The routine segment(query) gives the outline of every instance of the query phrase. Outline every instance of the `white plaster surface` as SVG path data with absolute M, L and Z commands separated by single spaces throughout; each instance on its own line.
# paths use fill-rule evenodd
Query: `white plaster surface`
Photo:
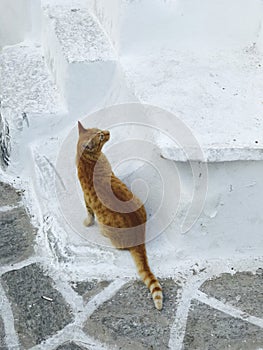
M 24 40 L 29 33 L 31 29 L 30 6 L 30 0 L 22 0 L 18 1 L 14 0 L 2 0 L 0 3 L 0 20 L 1 24 L 0 31 L 0 48 L 6 45 L 16 44 L 17 43 Z
M 56 168 L 57 160 L 63 141 L 77 121 L 97 108 L 120 102 L 140 101 L 159 106 L 172 112 L 188 126 L 201 145 L 208 168 L 209 181 L 206 200 L 201 215 L 187 233 L 182 234 L 181 227 L 195 190 L 192 171 L 182 152 L 167 140 L 162 133 L 144 134 L 134 127 L 120 134 L 126 138 L 132 137 L 131 131 L 141 140 L 154 141 L 149 160 L 162 170 L 173 166 L 177 168 L 175 177 L 167 170 L 166 183 L 172 183 L 165 208 L 177 210 L 175 219 L 158 238 L 148 243 L 148 253 L 152 268 L 160 276 L 170 276 L 197 263 L 199 267 L 215 260 L 224 263 L 247 260 L 262 256 L 262 137 L 263 121 L 261 35 L 262 1 L 254 0 L 249 7 L 247 1 L 210 2 L 176 1 L 121 1 L 118 14 L 113 15 L 108 4 L 103 10 L 103 2 L 97 4 L 101 25 L 108 24 L 100 33 L 100 24 L 94 29 L 89 14 L 84 21 L 87 4 L 75 1 L 63 3 L 49 0 L 42 3 L 45 10 L 49 5 L 49 16 L 42 12 L 41 26 L 43 51 L 32 42 L 4 48 L 0 57 L 3 74 L 0 82 L 5 82 L 1 92 L 12 116 L 24 111 L 29 113 L 30 128 L 24 127 L 16 131 L 18 136 L 13 148 L 13 162 L 8 171 L 13 176 L 18 172 L 27 191 L 26 201 L 39 227 L 38 252 L 42 257 L 53 256 L 53 264 L 78 280 L 94 277 L 136 276 L 135 270 L 129 255 L 106 246 L 95 245 L 94 238 L 99 234 L 97 226 L 78 232 L 68 222 L 61 212 L 56 191 L 56 181 L 63 188 L 70 178 L 77 184 L 74 158 L 77 135 L 75 131 L 65 154 L 69 161 Z M 157 175 L 146 167 L 131 166 L 132 170 L 127 178 L 119 169 L 119 174 L 127 182 L 136 179 L 137 175 L 150 185 L 150 202 L 146 203 L 148 213 L 158 207 L 163 186 Z M 104 49 L 106 35 L 104 29 L 117 40 L 119 33 L 118 54 L 109 60 L 111 53 Z M 86 215 L 79 192 L 79 204 L 69 206 L 79 226 Z M 96 46 L 96 37 L 99 45 L 91 51 L 86 51 L 85 42 Z M 121 160 L 128 156 L 124 147 L 118 155 Z M 179 183 L 178 192 L 171 190 L 177 178 Z M 111 32 L 109 23 L 120 20 Z M 91 10 L 95 13 L 97 1 L 93 1 Z M 159 222 L 167 220 L 164 210 Z M 23 151 L 20 158 L 17 153 L 20 147 Z M 66 186 L 66 195 L 73 190 Z M 119 137 L 111 140 L 118 145 Z M 247 26 L 242 25 L 245 14 Z M 64 102 L 69 111 L 64 111 Z M 169 132 L 164 124 L 163 131 Z M 142 156 L 142 148 L 137 157 Z M 174 163 L 170 160 L 182 161 Z
M 262 159 L 263 155 L 262 131 L 263 123 L 262 79 L 263 71 L 262 57 L 257 51 L 256 46 L 243 51 L 229 54 L 215 52 L 202 56 L 196 53 L 177 51 L 163 51 L 138 57 L 132 54 L 120 57 L 127 77 L 134 88 L 136 95 L 141 102 L 160 106 L 172 112 L 190 127 L 202 147 L 208 153 L 206 158 L 210 161 L 249 159 Z M 170 159 L 181 160 L 175 156 L 176 150 L 169 150 L 169 145 L 162 144 L 163 153 Z
M 123 0 L 121 2 L 122 16 L 120 20 L 120 42 L 121 52 L 144 52 L 148 48 L 154 48 L 157 50 L 161 48 L 169 48 L 175 50 L 189 49 L 190 51 L 207 52 L 216 50 L 233 51 L 248 46 L 259 40 L 261 33 L 262 17 L 263 5 L 261 0 L 199 0 L 195 1 L 173 0 L 152 0 L 136 1 Z
M 76 122 L 86 115 L 91 115 L 86 121 L 97 123 L 99 119 L 93 111 L 120 102 L 147 102 L 174 113 L 169 122 L 159 113 L 158 124 L 155 115 L 147 114 L 142 127 L 138 116 L 133 118 L 133 124 L 111 127 L 112 138 L 105 150 L 115 168 L 115 172 L 140 195 L 148 194 L 145 205 L 149 216 L 158 218 L 147 226 L 149 264 L 158 277 L 173 277 L 182 288 L 178 296 L 175 320 L 170 336 L 169 349 L 182 349 L 188 315 L 193 298 L 235 317 L 261 326 L 263 321 L 197 291 L 203 282 L 216 275 L 241 271 L 255 272 L 262 265 L 263 159 L 262 150 L 263 116 L 262 54 L 263 50 L 262 9 L 263 1 L 257 0 L 41 0 L 43 8 L 49 7 L 49 15 L 37 7 L 35 0 L 31 0 L 27 15 L 14 26 L 10 16 L 4 21 L 0 10 L 0 33 L 10 33 L 0 37 L 0 47 L 6 45 L 0 53 L 2 114 L 7 118 L 11 126 L 12 146 L 11 165 L 5 173 L 0 168 L 0 179 L 24 190 L 24 201 L 38 230 L 35 256 L 21 263 L 0 268 L 0 274 L 37 262 L 41 262 L 68 303 L 72 305 L 76 321 L 34 349 L 53 349 L 64 342 L 75 339 L 91 349 L 105 349 L 106 347 L 83 333 L 81 329 L 85 320 L 104 302 L 110 298 L 130 279 L 136 277 L 134 265 L 129 253 L 112 249 L 99 232 L 97 225 L 87 228 L 81 225 L 86 214 L 76 174 L 74 161 L 77 137 Z M 115 280 L 85 306 L 69 285 L 71 281 L 84 281 L 91 278 Z M 178 120 L 188 127 L 201 146 L 201 153 L 191 149 L 192 143 L 188 144 L 186 150 L 174 142 L 170 126 L 178 124 Z M 9 346 L 18 346 L 18 338 L 12 322 L 12 311 L 2 289 L 2 312 L 5 325 L 9 330 L 7 338 Z M 202 211 L 183 234 L 182 228 L 190 206 Z M 114 115 L 105 108 L 101 121 L 108 125 L 114 124 Z M 85 16 L 87 9 L 97 15 L 100 25 L 94 27 L 90 15 Z M 16 0 L 0 2 L 10 10 Z M 207 199 L 202 202 L 202 196 L 193 197 L 201 188 Z M 165 228 L 156 238 L 151 235 L 164 224 Z M 106 42 L 112 44 L 114 51 L 104 50 Z M 86 42 L 95 49 L 86 51 Z M 21 119 L 21 112 L 27 112 L 27 118 Z M 61 211 L 61 198 L 66 205 Z M 135 153 L 135 157 L 131 157 L 130 147 Z
M 68 62 L 78 62 L 89 61 L 87 62 L 114 60 L 115 58 L 114 52 L 110 42 L 97 20 L 93 15 L 91 15 L 87 9 L 71 6 L 67 6 L 49 6 L 45 8 L 46 14 L 54 23 L 55 33 L 61 46 L 63 55 Z
M 116 51 L 119 52 L 120 46 L 121 27 L 120 27 L 122 15 L 123 1 L 121 0 L 113 0 L 109 1 L 101 0 L 85 0 L 87 5 L 98 19 L 106 32 L 109 36 Z
M 229 1 L 157 1 L 124 1 L 122 11 L 120 60 L 128 80 L 138 98 L 142 102 L 160 106 L 172 112 L 189 126 L 200 143 L 208 161 L 257 160 L 262 159 L 262 133 L 263 123 L 262 78 L 263 74 L 262 45 L 262 28 L 263 6 L 262 1 L 233 0 Z M 176 160 L 184 160 L 178 150 L 160 139 L 158 142 L 165 157 Z M 147 15 L 150 10 L 151 15 Z
M 108 36 L 94 15 L 80 2 L 72 2 L 68 1 L 62 4 L 48 1 L 43 3 L 42 26 L 42 38 L 46 61 L 63 96 L 69 112 L 77 116 L 84 115 L 94 109 L 102 108 L 106 105 L 123 102 L 132 99 L 132 94 L 127 87 L 117 57 L 115 50 Z
M 13 117 L 23 113 L 46 113 L 55 114 L 60 112 L 64 109 L 57 88 L 53 82 L 45 63 L 41 46 L 30 45 L 26 42 L 4 48 L 0 56 L 0 81 L 1 97 L 3 110 L 8 110 Z

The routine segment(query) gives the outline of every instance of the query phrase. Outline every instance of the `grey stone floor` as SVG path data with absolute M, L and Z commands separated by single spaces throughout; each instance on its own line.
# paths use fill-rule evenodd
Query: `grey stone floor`
M 132 349 L 219 350 L 256 350 L 263 349 L 263 270 L 259 267 L 254 274 L 248 271 L 233 273 L 225 273 L 203 281 L 193 294 L 192 287 L 177 280 L 165 278 L 161 280 L 164 291 L 164 309 L 160 312 L 154 309 L 149 293 L 140 281 L 122 280 L 90 280 L 82 282 L 74 281 L 63 281 L 59 284 L 50 277 L 41 262 L 30 258 L 35 255 L 37 243 L 37 233 L 23 204 L 21 194 L 8 184 L 0 183 L 0 349 L 57 349 L 61 350 L 108 349 Z M 65 287 L 70 297 L 65 298 Z

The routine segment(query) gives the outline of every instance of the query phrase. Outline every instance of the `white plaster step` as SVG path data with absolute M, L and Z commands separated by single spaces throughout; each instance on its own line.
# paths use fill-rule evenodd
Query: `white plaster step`
M 262 56 L 255 46 L 243 50 L 232 52 L 213 52 L 204 54 L 190 51 L 164 50 L 160 52 L 150 52 L 140 55 L 135 53 L 121 56 L 121 61 L 128 80 L 134 87 L 135 93 L 139 100 L 145 103 L 161 107 L 170 112 L 171 128 L 168 122 L 163 122 L 163 131 L 167 131 L 171 137 L 178 141 L 183 130 L 178 125 L 175 131 L 175 119 L 179 119 L 183 125 L 187 126 L 198 142 L 203 151 L 205 160 L 212 162 L 243 160 L 263 160 L 263 100 L 262 96 L 263 90 L 263 67 Z M 162 153 L 165 158 L 180 161 L 185 161 L 185 154 L 175 142 L 166 142 L 160 137 L 158 141 Z M 191 147 L 191 139 L 188 146 Z M 196 154 L 193 152 L 193 160 Z
M 41 48 L 33 45 L 28 46 L 22 43 L 18 45 L 6 47 L 0 52 L 0 91 L 2 112 L 4 116 L 6 113 L 11 114 L 8 119 L 11 121 L 25 113 L 30 114 L 56 114 L 64 111 L 64 107 L 58 91 L 49 73 L 48 68 L 43 57 L 43 53 Z
M 87 112 L 94 108 L 103 107 L 105 104 L 120 101 L 129 93 L 125 87 L 123 82 L 122 73 L 118 63 L 116 55 L 109 39 L 95 17 L 84 7 L 76 7 L 67 3 L 64 5 L 48 5 L 43 8 L 43 33 L 42 40 L 47 62 L 54 76 L 55 80 L 65 99 L 70 112 L 78 114 Z

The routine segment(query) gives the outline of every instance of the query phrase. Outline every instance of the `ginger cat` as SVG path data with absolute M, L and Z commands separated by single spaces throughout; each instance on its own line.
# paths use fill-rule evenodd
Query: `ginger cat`
M 162 309 L 163 298 L 162 289 L 157 279 L 151 271 L 148 262 L 145 245 L 145 229 L 147 218 L 145 208 L 138 198 L 136 198 L 123 182 L 114 175 L 112 171 L 111 166 L 106 157 L 101 151 L 104 144 L 109 140 L 110 136 L 109 131 L 94 128 L 90 129 L 85 129 L 78 121 L 79 137 L 77 149 L 77 167 L 79 180 L 83 191 L 88 215 L 83 225 L 89 226 L 93 224 L 95 215 L 99 224 L 102 234 L 109 238 L 114 246 L 119 249 L 128 249 L 133 257 L 139 275 L 145 284 L 150 289 L 155 306 L 158 310 Z

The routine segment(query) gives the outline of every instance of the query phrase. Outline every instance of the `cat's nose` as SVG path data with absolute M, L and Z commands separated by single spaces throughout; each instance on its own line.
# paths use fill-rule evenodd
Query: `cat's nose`
M 110 132 L 107 130 L 103 130 L 103 133 L 106 139 L 109 140 L 110 136 Z

